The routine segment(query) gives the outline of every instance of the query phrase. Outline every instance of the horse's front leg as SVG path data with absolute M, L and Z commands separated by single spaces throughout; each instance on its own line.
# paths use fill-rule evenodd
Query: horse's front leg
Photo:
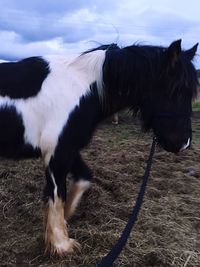
M 69 168 L 70 163 L 66 159 L 64 162 L 60 159 L 56 157 L 52 157 L 46 170 L 46 179 L 47 183 L 44 192 L 44 196 L 46 200 L 45 211 L 45 237 L 46 249 L 50 251 L 53 255 L 55 253 L 61 256 L 67 254 L 74 253 L 75 251 L 80 249 L 80 245 L 73 239 L 69 238 L 69 237 L 64 216 L 64 210 L 66 199 L 66 178 Z
M 70 189 L 67 195 L 67 201 L 65 207 L 65 219 L 67 220 L 71 218 L 75 211 L 80 201 L 82 196 L 84 193 L 90 186 L 92 178 L 92 172 L 83 160 L 79 152 L 77 154 L 72 163 L 70 171 L 73 177 L 70 185 Z

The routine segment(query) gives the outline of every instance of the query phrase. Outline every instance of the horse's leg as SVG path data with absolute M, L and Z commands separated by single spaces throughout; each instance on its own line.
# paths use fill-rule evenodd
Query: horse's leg
M 73 176 L 73 178 L 71 182 L 70 189 L 67 195 L 67 201 L 65 207 L 65 219 L 68 220 L 73 214 L 76 209 L 76 208 L 79 203 L 84 192 L 90 187 L 90 183 L 92 178 L 92 174 L 90 169 L 89 168 L 85 163 L 81 157 L 82 156 L 78 153 L 75 159 L 74 160 L 70 170 Z
M 112 124 L 113 123 L 114 124 L 118 124 L 119 119 L 118 118 L 118 113 L 115 113 L 113 116 Z
M 66 198 L 66 177 L 70 168 L 71 163 L 73 159 L 73 153 L 67 152 L 69 153 L 62 154 L 56 153 L 52 156 L 46 169 L 46 186 L 44 192 L 44 198 L 46 199 L 45 224 L 45 242 L 48 250 L 52 253 L 56 253 L 60 255 L 71 253 L 75 252 L 75 250 L 80 249 L 80 245 L 73 239 L 69 238 L 64 217 L 64 209 Z

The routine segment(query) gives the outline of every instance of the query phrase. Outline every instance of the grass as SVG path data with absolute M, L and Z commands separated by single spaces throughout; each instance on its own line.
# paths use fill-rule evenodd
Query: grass
M 193 105 L 193 121 L 192 126 L 193 140 L 196 144 L 196 142 L 199 143 L 200 143 L 200 102 L 194 102 Z
M 192 134 L 193 142 L 196 143 L 200 143 L 200 118 L 195 118 L 194 120 L 193 118 L 192 129 Z
M 200 112 L 200 102 L 194 102 L 193 105 L 193 112 Z

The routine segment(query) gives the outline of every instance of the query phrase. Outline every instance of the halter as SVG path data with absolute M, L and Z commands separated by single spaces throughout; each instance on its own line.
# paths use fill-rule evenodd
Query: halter
M 96 266 L 97 267 L 111 267 L 114 262 L 119 255 L 126 243 L 132 229 L 137 219 L 138 214 L 140 210 L 145 192 L 147 183 L 150 173 L 153 157 L 155 151 L 156 143 L 156 137 L 154 137 L 153 140 L 150 152 L 145 171 L 142 184 L 141 185 L 140 190 L 138 194 L 136 202 L 128 221 L 120 237 L 111 250 Z

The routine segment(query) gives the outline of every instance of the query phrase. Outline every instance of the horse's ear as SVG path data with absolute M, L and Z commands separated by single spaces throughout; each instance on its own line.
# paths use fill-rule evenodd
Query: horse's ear
M 185 51 L 184 53 L 189 60 L 192 60 L 194 57 L 197 51 L 198 45 L 198 43 L 195 45 L 190 49 Z
M 171 67 L 175 67 L 176 63 L 181 52 L 181 39 L 176 41 L 175 41 L 171 43 L 172 44 L 168 47 L 167 51 L 168 61 Z

